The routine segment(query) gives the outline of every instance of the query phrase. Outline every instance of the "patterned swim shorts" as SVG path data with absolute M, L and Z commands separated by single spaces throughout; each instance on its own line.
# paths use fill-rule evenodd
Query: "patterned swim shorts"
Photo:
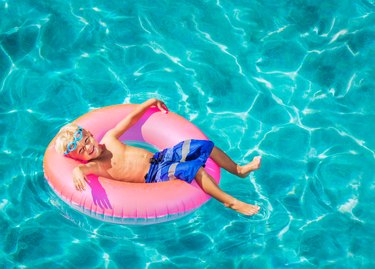
M 214 146 L 213 142 L 206 140 L 197 140 L 191 139 L 179 143 L 172 148 L 168 148 L 154 154 L 153 158 L 150 159 L 151 166 L 145 178 L 146 183 L 162 182 L 174 179 L 179 179 L 191 183 L 195 177 L 199 169 L 204 166 L 211 153 Z

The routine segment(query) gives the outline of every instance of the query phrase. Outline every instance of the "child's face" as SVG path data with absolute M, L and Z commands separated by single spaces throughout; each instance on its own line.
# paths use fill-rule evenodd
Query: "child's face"
M 78 141 L 77 140 L 77 145 L 76 149 L 72 151 L 68 154 L 71 158 L 80 160 L 85 161 L 89 161 L 99 157 L 102 152 L 102 148 L 92 135 L 92 134 L 84 129 L 82 131 L 82 139 Z

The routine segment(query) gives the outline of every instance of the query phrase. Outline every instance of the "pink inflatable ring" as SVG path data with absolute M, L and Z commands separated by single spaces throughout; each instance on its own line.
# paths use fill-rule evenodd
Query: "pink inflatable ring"
M 43 163 L 45 176 L 49 184 L 58 196 L 69 205 L 85 214 L 105 221 L 117 223 L 135 223 L 144 224 L 161 222 L 184 216 L 198 208 L 210 198 L 198 185 L 194 180 L 191 184 L 178 180 L 159 183 L 130 183 L 93 176 L 89 176 L 89 187 L 84 191 L 80 192 L 75 189 L 72 180 L 72 170 L 79 162 L 60 155 L 54 150 L 54 138 L 46 150 Z M 185 139 L 208 139 L 205 135 L 192 123 L 180 116 L 171 112 L 164 114 L 155 108 L 150 108 L 139 121 L 120 138 L 123 141 L 136 141 L 150 144 L 159 149 L 170 147 Z M 75 123 L 89 130 L 99 142 L 103 135 L 134 109 L 135 105 L 129 104 L 122 104 L 103 108 L 92 111 L 78 118 Z M 209 158 L 204 169 L 219 183 L 220 177 L 220 167 Z

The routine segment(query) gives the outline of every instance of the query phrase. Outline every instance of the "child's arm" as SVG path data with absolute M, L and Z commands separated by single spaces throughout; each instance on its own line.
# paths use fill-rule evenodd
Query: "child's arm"
M 149 107 L 153 106 L 157 106 L 163 113 L 167 113 L 169 111 L 168 110 L 165 104 L 161 101 L 157 99 L 153 98 L 152 98 L 141 104 L 137 105 L 137 107 L 126 117 L 121 121 L 112 129 L 107 132 L 105 136 L 110 136 L 118 138 L 138 121 L 143 115 L 147 110 Z
M 73 171 L 73 182 L 75 186 L 75 188 L 79 191 L 85 190 L 85 187 L 87 179 L 86 176 L 90 174 L 97 174 L 98 170 L 97 164 L 94 162 L 90 162 L 86 164 L 81 164 L 74 168 Z

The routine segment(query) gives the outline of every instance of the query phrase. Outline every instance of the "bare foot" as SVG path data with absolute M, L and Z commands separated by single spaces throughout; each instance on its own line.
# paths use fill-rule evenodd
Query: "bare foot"
M 248 176 L 250 172 L 251 172 L 260 168 L 261 162 L 261 156 L 257 156 L 253 158 L 253 160 L 249 163 L 243 166 L 239 166 L 238 169 L 238 175 L 243 178 Z
M 235 199 L 229 204 L 226 203 L 225 206 L 234 210 L 245 215 L 251 216 L 259 212 L 260 207 L 258 206 L 245 203 L 236 199 Z

